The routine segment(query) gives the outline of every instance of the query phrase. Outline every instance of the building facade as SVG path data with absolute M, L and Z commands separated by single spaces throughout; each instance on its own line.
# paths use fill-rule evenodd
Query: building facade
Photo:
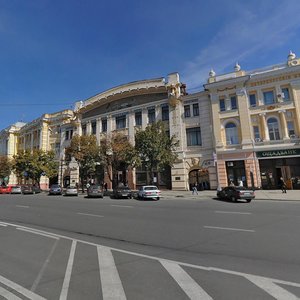
M 300 178 L 300 60 L 291 52 L 286 63 L 248 72 L 243 71 L 237 63 L 234 72 L 218 76 L 211 70 L 210 77 L 204 86 L 210 97 L 212 112 L 212 119 L 217 165 L 219 185 L 225 186 L 233 182 L 237 185 L 239 181 L 243 181 L 244 186 L 253 187 L 260 187 L 264 189 L 273 189 L 278 187 L 279 178 L 283 177 L 289 188 L 299 188 L 298 179 Z

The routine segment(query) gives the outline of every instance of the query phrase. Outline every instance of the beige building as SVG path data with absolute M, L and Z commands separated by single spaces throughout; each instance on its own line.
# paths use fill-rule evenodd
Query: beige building
M 73 122 L 65 125 L 65 132 L 72 132 L 72 134 L 87 135 L 94 134 L 99 142 L 102 137 L 114 132 L 123 132 L 134 145 L 134 135 L 138 128 L 145 129 L 148 124 L 161 120 L 164 122 L 171 136 L 175 135 L 180 142 L 177 149 L 178 159 L 171 169 L 163 174 L 157 172 L 155 176 L 156 184 L 163 188 L 167 188 L 175 190 L 188 190 L 192 184 L 197 183 L 200 188 L 217 188 L 216 169 L 213 163 L 213 151 L 212 126 L 210 126 L 211 115 L 210 102 L 206 92 L 202 92 L 191 95 L 187 95 L 185 91 L 185 85 L 180 82 L 178 73 L 169 74 L 168 79 L 162 78 L 138 81 L 116 87 L 94 96 L 84 101 L 77 102 L 75 106 L 76 119 L 77 125 Z M 130 187 L 134 189 L 147 183 L 147 171 L 142 168 L 130 169 L 128 170 L 119 170 L 116 181 L 121 182 L 127 181 Z M 99 170 L 98 176 L 95 180 L 107 182 L 111 189 L 111 185 L 104 171 Z M 61 181 L 68 182 L 70 175 L 66 170 L 67 166 L 63 168 Z M 68 146 L 68 140 L 64 137 L 60 145 Z M 78 182 L 78 179 L 72 178 L 71 183 Z
M 237 185 L 241 179 L 244 185 L 249 187 L 254 186 L 266 189 L 277 188 L 279 179 L 282 176 L 291 188 L 299 188 L 298 179 L 300 177 L 300 60 L 291 51 L 286 63 L 248 72 L 242 70 L 238 64 L 234 67 L 234 72 L 218 76 L 212 69 L 208 82 L 204 87 L 209 94 L 211 102 L 213 130 L 215 142 L 218 176 L 220 186 L 226 186 L 232 181 Z

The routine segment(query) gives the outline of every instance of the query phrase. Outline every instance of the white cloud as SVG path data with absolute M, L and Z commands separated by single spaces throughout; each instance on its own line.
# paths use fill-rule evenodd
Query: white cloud
M 259 10 L 257 6 L 250 10 L 246 9 L 241 10 L 241 7 L 235 8 L 236 17 L 219 29 L 208 45 L 203 48 L 195 59 L 186 63 L 185 69 L 183 72 L 183 81 L 187 83 L 189 88 L 195 88 L 206 82 L 209 71 L 212 67 L 218 74 L 224 73 L 225 69 L 231 66 L 232 70 L 236 61 L 244 60 L 253 55 L 258 55 L 260 51 L 266 54 L 275 48 L 280 47 L 292 37 L 300 26 L 299 20 L 300 6 L 297 1 L 282 1 L 276 3 L 276 7 L 264 7 Z

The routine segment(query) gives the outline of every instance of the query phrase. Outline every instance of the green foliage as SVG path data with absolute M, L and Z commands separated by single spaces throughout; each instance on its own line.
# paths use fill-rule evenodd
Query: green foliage
M 172 166 L 177 158 L 177 154 L 175 151 L 179 144 L 179 141 L 174 136 L 170 137 L 166 131 L 163 122 L 159 121 L 159 122 L 150 124 L 143 130 L 138 130 L 135 135 L 135 147 L 136 151 L 139 155 L 142 163 L 150 172 L 151 179 L 153 179 L 153 171 L 162 171 L 167 166 Z
M 11 172 L 11 163 L 8 158 L 7 156 L 0 156 L 0 179 L 2 179 L 3 180 L 4 178 L 9 176 Z
M 32 152 L 27 150 L 28 151 L 21 152 L 14 156 L 13 165 L 13 169 L 18 177 L 23 177 L 26 171 L 27 176 L 26 177 L 31 179 L 35 182 L 40 183 L 40 177 L 44 174 L 49 178 L 56 176 L 58 173 L 58 163 L 53 160 L 55 156 L 53 151 L 45 151 L 38 149 Z

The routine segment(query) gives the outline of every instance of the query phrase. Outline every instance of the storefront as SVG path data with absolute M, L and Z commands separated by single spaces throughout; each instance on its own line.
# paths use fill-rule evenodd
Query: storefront
M 275 189 L 279 188 L 278 184 L 280 177 L 283 177 L 289 189 L 300 189 L 300 149 L 287 149 L 283 150 L 279 150 L 265 151 L 256 152 L 257 157 L 259 161 L 259 165 L 261 177 L 262 187 L 264 189 Z

